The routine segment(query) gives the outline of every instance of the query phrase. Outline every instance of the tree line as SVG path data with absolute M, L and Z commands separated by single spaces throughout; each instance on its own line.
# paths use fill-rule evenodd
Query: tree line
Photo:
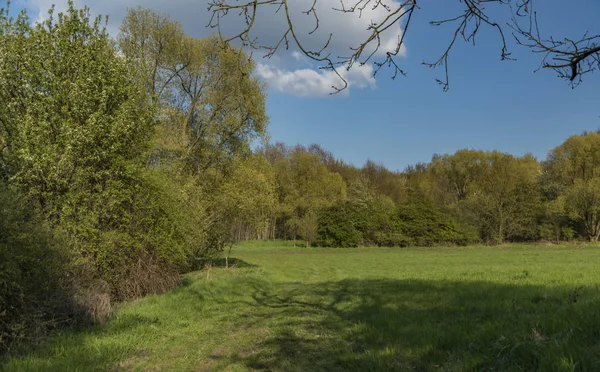
M 257 151 L 257 156 L 265 157 L 275 173 L 274 182 L 276 198 L 270 238 L 301 239 L 312 245 L 339 247 L 370 246 L 429 246 L 433 245 L 496 244 L 511 242 L 560 242 L 573 240 L 598 241 L 600 233 L 600 132 L 590 132 L 572 136 L 549 153 L 546 160 L 540 161 L 529 154 L 520 157 L 501 152 L 464 149 L 451 154 L 434 155 L 430 162 L 410 166 L 401 172 L 394 172 L 372 161 L 358 167 L 345 163 L 317 145 L 288 147 L 282 144 L 267 145 Z M 235 238 L 263 238 L 265 235 L 239 236 Z
M 107 319 L 115 302 L 164 291 L 176 286 L 182 273 L 197 270 L 237 242 L 250 239 L 289 239 L 307 246 L 365 246 L 452 245 L 522 241 L 587 239 L 595 242 L 600 235 L 600 132 L 574 136 L 552 151 L 543 163 L 528 155 L 519 157 L 495 151 L 461 150 L 451 155 L 435 155 L 429 163 L 415 165 L 397 173 L 369 160 L 362 168 L 346 163 L 319 146 L 290 146 L 268 143 L 265 86 L 253 74 L 254 64 L 247 55 L 222 43 L 218 37 L 194 38 L 186 35 L 178 22 L 145 8 L 130 9 L 115 40 L 106 31 L 106 18 L 92 18 L 88 9 L 77 9 L 71 1 L 65 14 L 50 10 L 47 20 L 33 25 L 25 11 L 11 18 L 7 6 L 0 11 L 0 251 L 0 353 L 24 342 L 35 341 L 55 327 Z

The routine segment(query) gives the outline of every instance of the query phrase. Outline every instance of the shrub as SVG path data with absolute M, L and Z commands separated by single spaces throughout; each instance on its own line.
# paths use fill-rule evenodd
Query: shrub
M 0 182 L 0 353 L 10 348 L 15 342 L 37 340 L 49 330 L 72 319 L 75 309 L 68 290 L 66 271 L 68 267 L 68 259 L 61 249 L 58 241 L 45 226 L 34 209 L 21 197 L 7 187 L 4 183 Z
M 411 195 L 408 201 L 397 206 L 396 217 L 400 222 L 403 227 L 405 235 L 409 238 L 412 243 L 418 246 L 430 246 L 438 244 L 450 244 L 465 245 L 477 241 L 477 232 L 471 227 L 461 223 L 449 212 L 430 200 L 418 195 Z
M 408 237 L 402 232 L 376 232 L 374 236 L 374 244 L 381 247 L 406 247 L 414 244 L 412 239 Z
M 362 243 L 362 234 L 358 227 L 361 223 L 361 217 L 358 209 L 348 202 L 341 202 L 321 211 L 318 218 L 318 226 L 317 231 L 319 244 L 323 246 L 334 247 L 356 247 Z
M 184 235 L 189 230 L 174 209 L 182 204 L 168 187 L 145 166 L 155 125 L 153 108 L 148 97 L 135 82 L 135 77 L 126 61 L 119 56 L 100 18 L 91 19 L 89 10 L 76 10 L 71 0 L 66 13 L 32 26 L 22 14 L 14 22 L 0 14 L 0 40 L 4 54 L 0 66 L 0 121 L 6 123 L 0 129 L 0 145 L 4 143 L 0 167 L 6 179 L 40 209 L 42 217 L 52 230 L 68 237 L 68 249 L 76 266 L 73 270 L 77 277 L 74 284 L 84 304 L 93 305 L 98 298 L 125 299 L 162 291 L 176 284 L 179 272 L 187 265 L 190 240 Z M 110 305 L 98 309 L 93 306 L 88 309 L 93 317 L 98 317 Z

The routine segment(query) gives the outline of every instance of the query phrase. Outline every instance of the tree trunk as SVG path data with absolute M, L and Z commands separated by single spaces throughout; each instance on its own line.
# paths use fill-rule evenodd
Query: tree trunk
M 597 242 L 600 236 L 600 221 L 597 221 L 594 215 L 595 214 L 590 213 L 585 216 L 587 218 L 585 219 L 586 231 L 587 235 L 590 242 Z

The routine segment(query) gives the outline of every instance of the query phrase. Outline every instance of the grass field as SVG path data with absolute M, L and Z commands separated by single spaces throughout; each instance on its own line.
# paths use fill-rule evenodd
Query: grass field
M 33 352 L 5 360 L 0 368 L 8 371 L 31 370 L 75 371 L 162 370 L 178 371 L 247 370 L 292 371 L 480 371 L 533 371 L 600 371 L 600 248 L 576 246 L 558 247 L 525 246 L 393 249 L 378 248 L 344 249 L 316 249 L 294 248 L 283 242 L 256 242 L 233 248 L 236 266 L 228 270 L 216 267 L 187 275 L 181 287 L 165 294 L 122 305 L 108 324 L 83 331 L 58 334 Z

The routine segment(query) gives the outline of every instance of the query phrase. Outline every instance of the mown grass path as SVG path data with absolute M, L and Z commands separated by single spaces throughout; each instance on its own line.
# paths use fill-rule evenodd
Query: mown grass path
M 293 248 L 281 242 L 250 243 L 234 248 L 235 267 L 228 270 L 216 267 L 187 275 L 181 287 L 169 293 L 122 305 L 108 324 L 83 331 L 58 334 L 34 352 L 5 360 L 1 368 L 7 371 L 31 370 L 74 371 L 165 370 L 169 371 L 256 370 L 281 371 L 475 371 L 484 370 L 545 371 L 600 370 L 600 248 L 575 246 L 561 247 L 526 246 L 396 249 L 375 248 L 353 249 L 315 249 Z

